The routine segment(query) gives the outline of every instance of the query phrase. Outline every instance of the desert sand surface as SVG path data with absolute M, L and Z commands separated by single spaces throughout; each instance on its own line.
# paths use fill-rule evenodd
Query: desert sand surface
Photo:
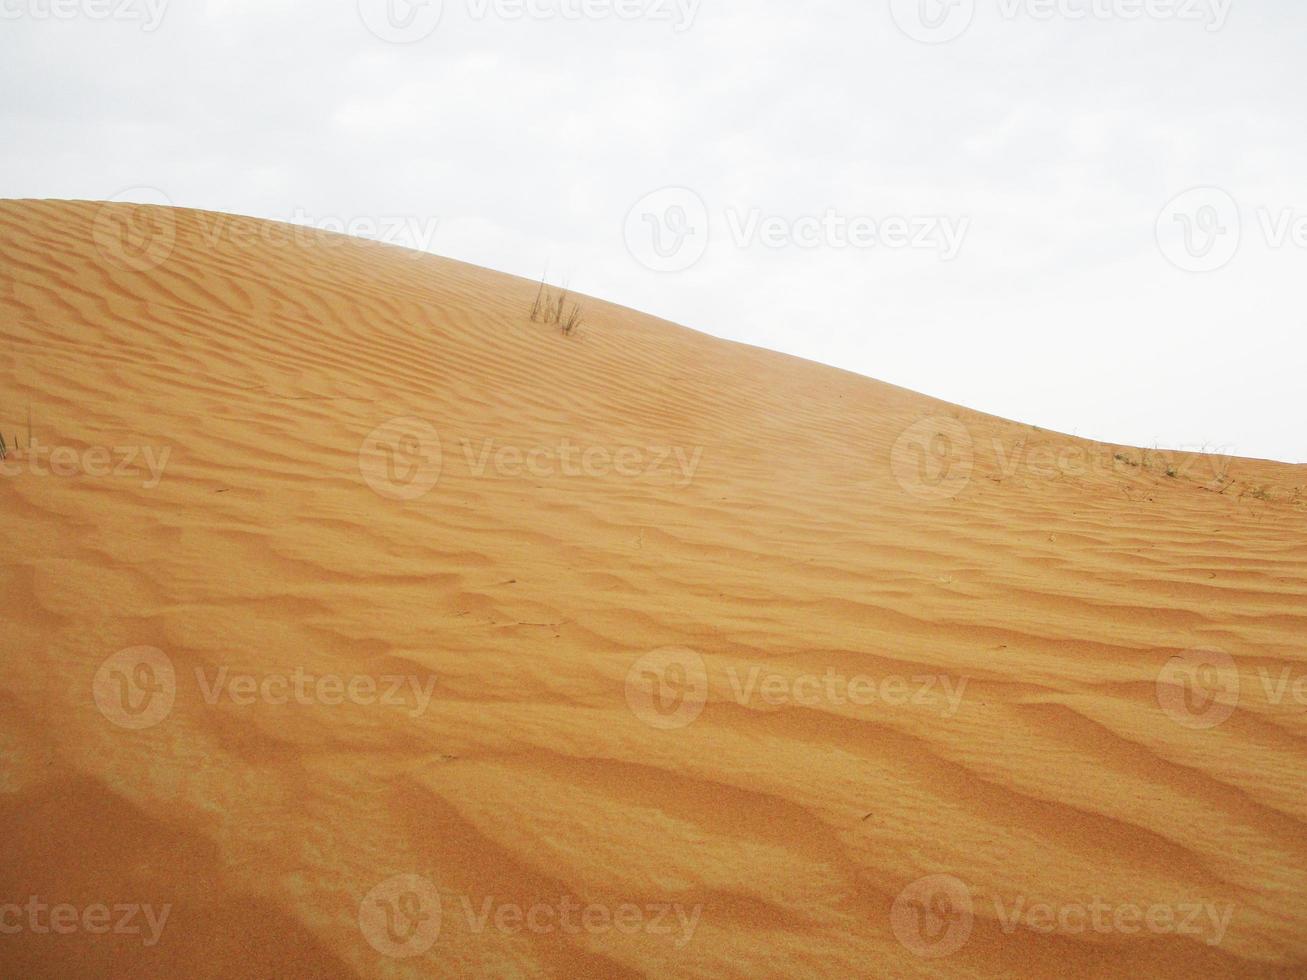
M 0 739 L 0 973 L 6 977 L 1204 977 L 1302 977 L 1307 969 L 1307 477 L 1303 466 L 1098 444 L 983 415 L 849 373 L 721 340 L 590 298 L 572 335 L 530 318 L 538 283 L 376 243 L 211 213 L 95 203 L 0 202 L 0 432 L 4 433 Z

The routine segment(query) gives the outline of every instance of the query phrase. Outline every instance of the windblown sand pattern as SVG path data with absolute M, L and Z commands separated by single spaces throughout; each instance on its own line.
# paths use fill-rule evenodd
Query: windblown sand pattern
M 977 414 L 848 373 L 722 341 L 592 299 L 574 336 L 529 320 L 539 285 L 418 253 L 222 215 L 91 203 L 0 203 L 0 426 L 10 450 L 1 480 L 4 671 L 0 686 L 0 972 L 5 976 L 1302 977 L 1307 961 L 1307 471 L 1298 466 L 1098 445 Z

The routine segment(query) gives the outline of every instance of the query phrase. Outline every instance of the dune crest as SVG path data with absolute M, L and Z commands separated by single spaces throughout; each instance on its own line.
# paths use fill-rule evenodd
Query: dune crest
M 985 416 L 849 373 L 722 341 L 591 298 L 573 335 L 530 319 L 537 284 L 419 253 L 240 217 L 92 202 L 0 202 L 0 397 L 4 677 L 0 682 L 0 973 L 16 976 L 1301 976 L 1307 967 L 1307 801 L 1302 786 L 1307 685 L 1307 467 L 1097 444 Z

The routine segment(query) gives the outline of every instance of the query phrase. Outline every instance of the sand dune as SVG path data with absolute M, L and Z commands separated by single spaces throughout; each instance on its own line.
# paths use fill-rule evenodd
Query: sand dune
M 1095 444 L 974 413 L 855 375 L 719 340 L 592 299 L 574 336 L 528 319 L 537 284 L 388 246 L 214 214 L 89 203 L 0 203 L 0 431 L 4 432 L 3 671 L 0 687 L 0 973 L 6 976 L 749 976 L 1302 976 L 1307 969 L 1307 547 L 1304 467 Z

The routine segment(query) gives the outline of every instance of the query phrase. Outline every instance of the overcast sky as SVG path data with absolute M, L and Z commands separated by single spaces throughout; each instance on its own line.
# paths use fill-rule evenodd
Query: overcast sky
M 1306 5 L 1293 0 L 442 0 L 0 0 L 0 196 L 148 200 L 347 229 L 529 277 L 570 278 L 570 286 L 713 334 L 814 359 L 1010 418 L 1102 440 L 1307 461 L 1303 405 L 1307 247 Z

